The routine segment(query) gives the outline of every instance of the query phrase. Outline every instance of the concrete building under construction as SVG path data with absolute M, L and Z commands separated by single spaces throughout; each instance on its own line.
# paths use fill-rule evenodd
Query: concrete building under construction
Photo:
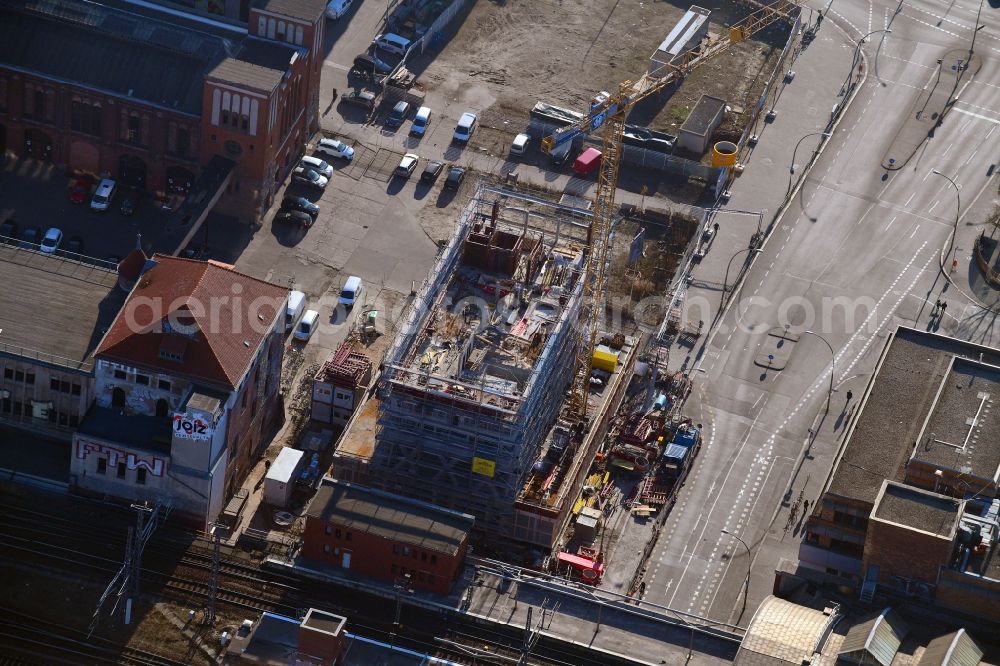
M 413 303 L 397 338 L 385 356 L 379 387 L 375 440 L 365 472 L 354 476 L 370 485 L 474 514 L 477 528 L 491 536 L 512 537 L 516 500 L 531 472 L 532 466 L 560 410 L 572 378 L 580 328 L 582 278 L 589 221 L 585 212 L 482 187 L 464 212 L 457 229 Z

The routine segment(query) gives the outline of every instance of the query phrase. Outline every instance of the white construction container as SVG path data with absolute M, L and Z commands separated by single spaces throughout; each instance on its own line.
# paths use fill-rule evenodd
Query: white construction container
M 304 451 L 283 446 L 281 451 L 268 470 L 264 483 L 264 501 L 270 505 L 283 508 L 287 506 L 292 494 L 297 479 L 303 465 L 306 461 Z

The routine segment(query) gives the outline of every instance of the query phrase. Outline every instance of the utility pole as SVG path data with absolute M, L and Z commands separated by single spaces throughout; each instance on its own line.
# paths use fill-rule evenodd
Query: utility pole
M 216 617 L 216 607 L 219 571 L 221 562 L 221 537 L 223 526 L 218 523 L 214 523 L 209 533 L 213 536 L 213 548 L 209 582 L 208 606 L 205 622 L 210 625 L 214 624 Z

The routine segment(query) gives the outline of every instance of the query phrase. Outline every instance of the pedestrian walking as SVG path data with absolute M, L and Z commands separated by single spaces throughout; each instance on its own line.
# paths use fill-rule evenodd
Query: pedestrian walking
M 946 307 L 947 307 L 947 303 L 946 301 L 942 301 L 941 306 L 941 311 L 940 313 L 942 317 L 945 313 Z

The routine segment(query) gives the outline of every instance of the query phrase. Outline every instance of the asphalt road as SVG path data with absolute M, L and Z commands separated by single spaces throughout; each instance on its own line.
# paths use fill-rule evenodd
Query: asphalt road
M 995 193 L 996 181 L 986 175 L 1000 148 L 998 68 L 1000 13 L 984 4 L 972 67 L 958 80 L 948 64 L 967 57 L 979 2 L 956 0 L 947 5 L 922 0 L 899 3 L 835 0 L 816 40 L 797 60 L 798 77 L 778 101 L 778 115 L 749 159 L 747 174 L 769 171 L 766 189 L 745 177 L 735 184 L 730 206 L 746 210 L 779 210 L 794 142 L 816 127 L 806 122 L 818 106 L 826 112 L 843 97 L 818 95 L 816 90 L 859 74 L 852 63 L 856 41 L 864 34 L 890 26 L 891 32 L 879 49 L 880 33 L 865 43 L 867 77 L 795 199 L 788 206 L 704 348 L 697 350 L 698 389 L 689 406 L 705 425 L 706 444 L 648 563 L 645 599 L 721 621 L 748 623 L 757 604 L 771 591 L 774 569 L 782 558 L 796 559 L 802 508 L 796 499 L 815 501 L 832 460 L 843 426 L 846 390 L 860 394 L 887 335 L 898 324 L 926 328 L 935 299 L 944 297 L 949 305 L 939 332 L 974 339 L 993 339 L 992 320 L 950 286 L 939 265 L 955 256 L 966 271 L 970 247 L 949 247 L 956 214 L 956 187 L 931 171 L 936 169 L 956 181 L 964 210 L 983 192 Z M 950 88 L 943 97 L 960 96 L 930 139 L 922 139 L 916 113 L 936 85 Z M 831 353 L 827 341 L 836 359 L 830 415 L 824 416 L 831 371 Z M 804 140 L 795 162 L 803 165 L 819 137 Z M 749 576 L 749 604 L 742 614 L 744 581 Z M 722 532 L 723 528 L 743 540 L 748 547 Z M 789 522 L 789 506 L 796 506 L 796 517 Z M 872 69 L 878 49 L 878 78 Z M 802 79 L 807 70 L 819 79 Z

